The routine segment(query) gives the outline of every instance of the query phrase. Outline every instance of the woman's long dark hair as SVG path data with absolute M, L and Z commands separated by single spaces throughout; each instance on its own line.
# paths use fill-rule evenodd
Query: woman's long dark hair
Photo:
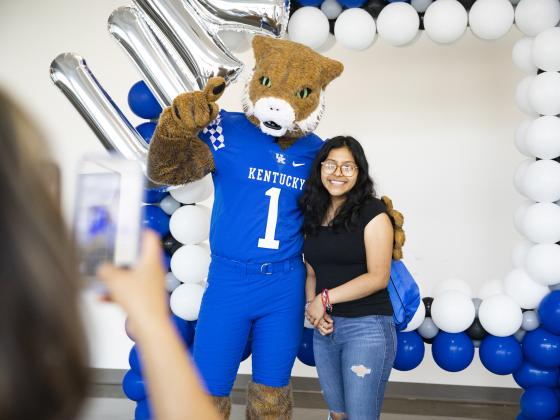
M 341 148 L 348 148 L 352 154 L 358 169 L 356 184 L 346 195 L 345 201 L 330 224 L 335 230 L 350 229 L 357 220 L 360 209 L 364 203 L 375 196 L 374 183 L 369 174 L 369 166 L 363 148 L 357 140 L 349 136 L 338 136 L 326 141 L 314 160 L 310 174 L 306 182 L 303 194 L 300 200 L 300 206 L 304 215 L 304 225 L 303 230 L 306 235 L 314 235 L 323 222 L 326 212 L 331 201 L 331 197 L 321 181 L 321 164 L 328 156 L 331 150 Z
M 64 420 L 75 419 L 86 392 L 88 382 L 87 367 L 87 344 L 78 307 L 79 280 L 74 253 L 57 204 L 48 190 L 46 147 L 38 131 L 21 108 L 17 107 L 0 89 L 0 195 L 2 202 L 0 206 L 0 345 L 0 418 L 8 420 Z

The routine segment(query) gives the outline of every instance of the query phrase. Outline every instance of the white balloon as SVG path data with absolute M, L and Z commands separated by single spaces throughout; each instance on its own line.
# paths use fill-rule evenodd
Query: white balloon
M 335 0 L 325 0 L 321 5 L 321 9 L 326 16 L 329 20 L 335 19 L 339 16 L 342 11 L 342 6 Z
M 472 290 L 469 284 L 462 280 L 456 278 L 452 278 L 438 283 L 434 288 L 432 292 L 433 296 L 437 296 L 442 293 L 447 291 L 452 290 L 460 292 L 464 294 L 470 298 L 472 298 Z
M 406 329 L 403 330 L 403 332 L 408 332 L 416 330 L 422 323 L 423 322 L 425 318 L 426 312 L 425 306 L 422 300 L 420 300 L 420 303 L 413 317 L 408 324 Z
M 198 203 L 207 199 L 213 194 L 213 184 L 211 175 L 208 175 L 203 178 L 170 191 L 171 196 L 177 201 L 181 203 L 188 204 Z
M 544 72 L 534 77 L 536 78 L 530 82 L 528 93 L 528 97 L 530 108 L 542 115 L 555 115 L 560 114 L 560 73 L 556 72 Z
M 519 305 L 515 300 L 508 296 L 503 294 L 499 294 L 485 298 L 480 306 L 479 310 L 478 317 L 482 326 L 489 334 L 500 337 L 505 337 L 514 334 L 521 326 L 523 318 L 521 309 Z
M 524 268 L 528 252 L 535 244 L 525 239 L 519 242 L 513 249 L 512 254 L 512 262 L 514 268 Z
M 202 298 L 205 290 L 201 285 L 195 284 L 182 284 L 173 291 L 170 298 L 170 306 L 173 313 L 180 318 L 189 321 L 197 320 L 199 315 Z
M 477 0 L 472 6 L 469 12 L 469 24 L 473 33 L 480 38 L 487 40 L 493 40 L 498 39 L 505 35 L 510 29 L 514 20 L 514 8 L 509 0 Z
M 210 220 L 210 213 L 209 209 L 201 205 L 186 205 L 175 211 L 171 216 L 169 225 L 171 234 L 175 239 L 183 244 L 196 244 L 204 241 L 209 238 Z
M 516 103 L 519 109 L 523 112 L 527 114 L 532 116 L 536 116 L 537 114 L 530 104 L 529 99 L 529 90 L 532 83 L 536 76 L 530 75 L 525 77 L 521 80 L 517 86 L 515 94 Z
M 526 145 L 527 149 L 532 155 L 542 159 L 552 159 L 560 156 L 560 118 L 553 116 L 543 116 L 536 119 L 527 127 L 525 146 Z
M 432 40 L 439 43 L 451 43 L 456 41 L 462 37 L 466 29 L 468 20 L 468 15 L 461 3 L 455 0 L 439 0 L 432 3 L 425 12 L 424 19 L 424 23 L 425 31 Z
M 526 172 L 528 168 L 536 159 L 527 159 L 519 163 L 515 171 L 514 178 L 514 186 L 518 192 L 522 195 L 526 196 L 524 188 L 524 177 Z
M 166 290 L 171 293 L 174 290 L 180 285 L 182 284 L 174 275 L 172 272 L 168 272 L 165 277 Z
M 523 230 L 527 238 L 533 242 L 538 243 L 555 243 L 560 241 L 560 206 L 554 203 L 536 203 L 529 207 L 526 212 L 523 223 Z
M 175 211 L 182 205 L 174 199 L 171 195 L 167 195 L 159 204 L 160 207 L 166 214 L 170 215 Z
M 288 22 L 288 35 L 290 40 L 300 43 L 314 49 L 321 47 L 328 38 L 329 30 L 329 23 L 327 18 L 321 10 L 315 7 L 306 6 L 295 11 Z
M 195 245 L 185 245 L 177 250 L 173 255 L 170 262 L 171 270 L 177 279 L 184 283 L 189 283 L 193 284 L 203 282 L 208 275 L 208 271 L 210 263 L 210 256 L 207 251 L 200 247 Z
M 515 43 L 512 52 L 512 59 L 517 68 L 528 74 L 536 74 L 537 68 L 533 62 L 532 57 L 532 46 L 535 38 L 527 37 L 523 37 Z
M 534 202 L 529 200 L 525 200 L 516 210 L 514 216 L 514 225 L 516 229 L 521 235 L 525 236 L 525 233 L 523 231 L 523 226 L 525 214 L 528 208 L 535 204 Z
M 543 298 L 549 293 L 549 288 L 534 281 L 528 275 L 525 270 L 517 268 L 511 271 L 504 280 L 504 288 L 505 294 L 509 296 L 517 302 L 522 309 L 533 309 L 537 308 Z
M 218 36 L 223 43 L 232 51 L 242 51 L 248 48 L 248 40 L 245 32 L 232 30 L 224 30 L 218 32 Z
M 535 157 L 528 151 L 527 140 L 527 134 L 528 128 L 533 120 L 524 120 L 519 126 L 516 131 L 515 138 L 515 144 L 519 152 L 528 157 Z
M 464 331 L 472 324 L 475 318 L 475 307 L 470 297 L 456 290 L 447 290 L 435 296 L 431 306 L 431 317 L 437 327 L 446 332 L 451 333 L 456 333 Z
M 545 285 L 552 285 L 560 282 L 560 245 L 554 244 L 535 244 L 529 251 L 527 255 L 525 267 L 528 274 L 535 281 Z
M 362 50 L 367 48 L 374 42 L 376 34 L 376 25 L 372 16 L 366 10 L 359 8 L 349 8 L 342 12 L 337 19 L 335 23 L 334 33 L 337 41 L 341 43 L 344 47 L 355 50 Z
M 484 283 L 480 289 L 478 293 L 478 297 L 483 300 L 491 296 L 502 294 L 504 293 L 503 284 L 502 280 L 496 279 Z
M 432 4 L 433 0 L 411 0 L 411 4 L 418 13 L 424 13 L 431 4 Z
M 539 202 L 553 202 L 560 199 L 560 163 L 553 160 L 546 159 L 533 162 L 527 169 L 523 177 L 523 189 L 528 197 L 533 200 Z
M 386 5 L 381 11 L 377 19 L 377 29 L 380 37 L 392 45 L 397 46 L 402 46 L 411 42 L 417 35 L 419 28 L 420 20 L 417 11 L 410 4 L 403 2 L 394 2 Z
M 558 0 L 521 0 L 518 4 L 515 10 L 515 22 L 518 28 L 525 34 L 529 36 L 534 37 L 545 30 L 552 27 L 556 26 L 560 19 L 560 5 Z
M 533 42 L 532 55 L 533 61 L 537 67 L 545 71 L 560 71 L 560 27 L 554 27 L 546 30 L 537 35 Z

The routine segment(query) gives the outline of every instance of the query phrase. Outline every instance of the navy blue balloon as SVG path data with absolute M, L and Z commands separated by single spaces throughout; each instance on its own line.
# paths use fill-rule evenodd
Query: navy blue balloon
M 519 369 L 523 361 L 523 356 L 521 346 L 514 336 L 500 337 L 489 335 L 482 340 L 479 351 L 480 360 L 485 367 L 491 372 L 500 375 L 507 375 L 511 374 Z
M 154 96 L 149 89 L 147 85 L 142 80 L 133 85 L 129 91 L 128 98 L 128 103 L 131 110 L 139 117 L 150 120 L 158 118 L 162 111 L 161 107 Z
M 141 376 L 142 374 L 141 362 L 139 357 L 138 350 L 136 345 L 134 345 L 131 349 L 129 355 L 129 364 L 131 368 L 132 371 Z
M 449 333 L 440 331 L 433 341 L 432 348 L 432 354 L 435 361 L 442 369 L 452 372 L 457 372 L 462 370 L 469 366 L 473 359 L 474 355 L 474 346 L 471 340 L 466 333 Z
M 318 7 L 322 4 L 324 0 L 297 0 L 297 3 L 302 6 L 307 6 Z
M 550 368 L 560 366 L 560 337 L 549 332 L 543 328 L 540 327 L 532 331 L 527 332 L 524 337 L 522 342 L 523 348 L 523 352 L 527 360 L 528 360 L 534 364 L 543 368 Z
M 144 198 L 143 199 L 144 203 L 153 204 L 155 204 L 161 202 L 168 194 L 167 192 L 162 190 L 163 189 L 151 189 L 153 190 L 146 189 L 144 194 Z
M 517 371 L 512 374 L 515 381 L 520 387 L 525 389 L 530 387 L 539 386 L 553 387 L 556 386 L 559 376 L 559 368 L 545 369 L 538 367 L 526 360 L 525 360 Z
M 521 414 L 528 419 L 534 419 L 545 420 L 554 418 L 559 409 L 559 404 L 555 394 L 551 388 L 543 387 L 531 387 L 533 388 L 526 389 L 520 400 Z
M 347 8 L 354 8 L 363 6 L 366 2 L 368 0 L 338 0 L 339 3 L 343 6 Z
M 125 375 L 123 379 L 122 387 L 125 394 L 130 400 L 136 401 L 140 401 L 146 398 L 146 391 L 144 381 L 138 374 L 131 370 L 129 370 Z
M 184 343 L 190 348 L 194 341 L 194 337 L 195 331 L 192 325 L 188 322 L 179 317 L 172 313 L 172 320 L 176 328 Z
M 415 331 L 409 332 L 397 332 L 397 348 L 395 360 L 393 366 L 396 369 L 402 371 L 408 371 L 417 367 L 423 359 L 425 354 L 425 346 L 421 336 Z
M 306 365 L 311 366 L 315 366 L 315 362 L 313 350 L 313 341 L 314 329 L 304 328 L 303 333 L 298 352 L 297 357 L 300 361 Z
M 538 312 L 539 318 L 543 327 L 552 334 L 560 335 L 560 291 L 553 291 L 543 298 L 538 308 Z
M 252 352 L 252 339 L 253 338 L 249 337 L 246 344 L 241 360 L 242 361 L 246 360 L 251 354 Z
M 156 124 L 152 122 L 144 122 L 136 127 L 136 129 L 139 133 L 144 139 L 147 143 L 150 143 L 156 128 Z
M 162 263 L 166 271 L 171 271 L 170 268 L 171 256 L 164 252 L 162 254 Z
M 165 213 L 160 207 L 152 205 L 147 205 L 143 207 L 144 213 L 143 222 L 144 228 L 149 228 L 157 232 L 162 238 L 166 236 L 169 232 L 169 226 L 170 216 Z
M 152 419 L 151 410 L 148 399 L 143 399 L 145 400 L 138 401 L 137 404 L 135 411 L 135 420 L 150 420 Z

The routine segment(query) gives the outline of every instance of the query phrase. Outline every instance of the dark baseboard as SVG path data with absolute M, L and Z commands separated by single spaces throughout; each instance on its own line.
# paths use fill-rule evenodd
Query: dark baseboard
M 440 405 L 454 404 L 510 406 L 517 406 L 522 393 L 522 389 L 508 388 L 465 386 L 417 383 L 390 382 L 385 393 L 385 408 L 391 407 L 391 412 L 399 412 L 398 408 L 402 406 L 402 401 L 418 404 L 428 404 L 435 401 Z M 126 398 L 121 387 L 122 379 L 126 371 L 115 369 L 91 369 L 92 383 L 89 395 L 93 397 Z M 325 408 L 317 378 L 292 377 L 295 406 L 303 408 Z M 250 380 L 250 375 L 238 375 L 232 392 L 233 403 L 244 404 L 247 385 Z

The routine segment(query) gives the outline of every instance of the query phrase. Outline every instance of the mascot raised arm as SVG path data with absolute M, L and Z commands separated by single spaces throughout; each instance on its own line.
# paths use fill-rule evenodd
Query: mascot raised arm
M 252 334 L 253 381 L 248 386 L 247 419 L 287 420 L 291 418 L 292 400 L 289 380 L 303 331 L 305 269 L 302 259 L 302 216 L 298 207 L 298 201 L 313 160 L 323 142 L 313 132 L 320 120 L 325 107 L 324 92 L 327 85 L 341 74 L 343 67 L 341 63 L 325 57 L 302 45 L 284 40 L 254 36 L 253 47 L 256 62 L 243 99 L 243 113 L 221 111 L 216 103 L 226 87 L 223 78 L 211 78 L 204 91 L 180 94 L 162 114 L 149 149 L 148 176 L 158 184 L 179 185 L 198 180 L 212 172 L 215 192 L 210 231 L 212 260 L 197 326 L 194 349 L 194 359 L 209 392 L 224 418 L 228 418 L 231 406 L 229 397 L 248 337 Z

